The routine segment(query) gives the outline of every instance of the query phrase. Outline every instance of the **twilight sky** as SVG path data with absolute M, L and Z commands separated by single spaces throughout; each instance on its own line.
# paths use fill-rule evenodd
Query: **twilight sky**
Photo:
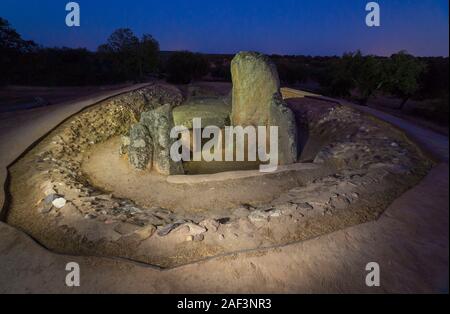
M 377 0 L 381 8 L 381 28 L 368 28 L 365 24 L 365 6 L 370 0 L 150 0 L 117 0 L 77 0 L 81 8 L 81 26 L 70 28 L 65 25 L 65 6 L 68 0 L 0 0 L 0 16 L 7 19 L 25 39 L 31 39 L 45 46 L 85 47 L 95 50 L 115 28 L 129 27 L 138 35 L 150 32 L 159 42 L 162 50 L 187 50 L 212 53 L 234 53 L 241 50 L 254 50 L 266 53 L 320 55 L 340 55 L 345 52 L 360 49 L 367 54 L 389 55 L 403 49 L 420 56 L 449 56 L 449 0 Z

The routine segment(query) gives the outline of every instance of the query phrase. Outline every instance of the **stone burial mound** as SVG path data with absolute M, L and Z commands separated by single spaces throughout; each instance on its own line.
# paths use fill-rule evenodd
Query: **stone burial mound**
M 119 257 L 163 267 L 171 267 L 233 252 L 276 246 L 307 239 L 377 218 L 390 203 L 402 193 L 419 182 L 431 166 L 431 162 L 399 131 L 389 125 L 348 107 L 324 101 L 304 98 L 282 100 L 276 67 L 266 57 L 256 53 L 238 53 L 231 65 L 233 84 L 231 96 L 210 91 L 204 95 L 184 95 L 177 86 L 159 83 L 100 102 L 69 118 L 32 147 L 9 168 L 8 196 L 5 222 L 24 231 L 46 247 L 59 253 Z M 229 125 L 279 127 L 278 138 L 279 168 L 273 172 L 259 172 L 258 163 L 238 162 L 173 161 L 170 157 L 170 147 L 176 139 L 169 136 L 173 126 L 184 126 L 188 131 L 185 137 L 190 137 L 193 117 L 201 117 L 207 123 L 223 128 Z

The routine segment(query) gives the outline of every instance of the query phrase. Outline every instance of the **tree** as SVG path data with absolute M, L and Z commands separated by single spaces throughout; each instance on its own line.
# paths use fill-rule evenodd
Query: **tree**
M 149 73 L 156 71 L 159 60 L 159 44 L 150 34 L 144 34 L 140 41 L 129 28 L 121 28 L 113 32 L 109 37 L 106 44 L 99 46 L 98 51 L 104 63 L 110 64 L 113 68 L 113 75 L 120 80 L 141 80 Z
M 327 70 L 321 74 L 319 79 L 322 86 L 326 86 L 327 91 L 333 96 L 344 97 L 348 97 L 351 95 L 351 91 L 354 87 L 355 83 L 351 76 L 353 76 L 352 71 L 353 71 L 352 62 L 353 55 L 351 53 L 347 53 L 340 59 L 331 60 Z
M 426 63 L 426 68 L 420 76 L 419 81 L 420 89 L 417 94 L 422 99 L 431 98 L 448 98 L 449 90 L 449 58 L 439 57 L 430 57 L 428 58 L 421 58 L 422 61 Z
M 119 28 L 112 33 L 108 38 L 107 43 L 101 46 L 100 50 L 104 50 L 110 52 L 120 53 L 132 50 L 136 48 L 139 42 L 139 40 L 129 28 Z
M 386 68 L 386 79 L 385 90 L 401 98 L 402 100 L 399 109 L 403 109 L 405 104 L 409 99 L 419 88 L 419 78 L 425 69 L 425 65 L 419 60 L 405 51 L 400 51 L 400 52 L 391 56 Z
M 141 39 L 140 44 L 140 61 L 141 70 L 140 70 L 142 74 L 146 74 L 154 72 L 157 70 L 159 61 L 159 52 L 160 50 L 158 41 L 148 34 L 144 34 Z
M 21 60 L 24 54 L 29 53 L 36 50 L 39 47 L 32 41 L 26 41 L 11 27 L 8 21 L 0 17 L 0 83 L 7 83 L 14 79 L 14 78 L 20 70 Z M 13 69 L 12 65 L 16 65 Z
M 346 53 L 339 59 L 333 60 L 330 69 L 331 74 L 328 79 L 321 83 L 325 84 L 329 84 L 329 88 L 331 93 L 336 96 L 350 97 L 352 89 L 356 91 L 361 105 L 366 105 L 371 96 L 384 85 L 384 76 L 383 63 L 381 59 L 371 55 L 363 56 L 359 50 L 353 53 Z
M 358 52 L 353 55 L 352 64 L 351 74 L 353 78 L 354 84 L 360 96 L 360 103 L 365 106 L 372 95 L 373 96 L 374 92 L 382 87 L 384 80 L 381 61 L 375 57 L 371 55 L 367 56 L 363 56 L 359 50 Z
M 112 65 L 112 75 L 119 80 L 132 80 L 136 79 L 140 76 L 139 69 L 139 40 L 129 28 L 121 28 L 114 31 L 108 38 L 106 44 L 102 45 L 98 48 L 98 52 L 102 55 L 103 61 Z
M 220 79 L 229 82 L 231 82 L 231 74 L 230 65 L 223 59 L 219 59 L 215 61 L 214 62 L 214 66 L 211 70 L 211 75 L 216 79 Z
M 85 49 L 76 49 L 61 47 L 45 48 L 37 45 L 33 42 L 24 40 L 10 25 L 5 19 L 0 18 L 0 84 L 11 83 L 18 84 L 71 85 L 99 84 L 120 82 L 132 80 L 136 81 L 145 79 L 146 76 L 157 71 L 159 63 L 159 43 L 150 35 L 144 34 L 140 40 L 130 29 L 122 28 L 115 31 L 109 36 L 106 43 L 98 47 L 97 52 L 92 52 Z
M 199 54 L 195 54 L 191 52 L 185 51 L 174 52 L 174 53 L 170 55 L 169 59 L 167 60 L 166 69 L 168 75 L 167 80 L 172 83 L 181 84 L 186 84 L 190 83 L 194 79 L 199 79 L 205 75 L 209 73 L 209 64 L 207 59 L 203 55 Z

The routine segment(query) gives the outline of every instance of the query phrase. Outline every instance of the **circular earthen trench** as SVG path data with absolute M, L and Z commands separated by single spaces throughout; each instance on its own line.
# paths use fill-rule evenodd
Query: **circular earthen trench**
M 306 98 L 287 99 L 287 103 L 295 114 L 300 142 L 298 163 L 280 167 L 273 173 L 260 173 L 254 165 L 236 164 L 197 164 L 185 165 L 194 175 L 162 176 L 154 172 L 139 171 L 131 168 L 125 157 L 119 154 L 120 136 L 127 133 L 131 125 L 137 122 L 143 109 L 140 99 L 145 94 L 145 102 L 154 101 L 158 103 L 181 102 L 171 86 L 154 85 L 143 91 L 137 91 L 118 96 L 90 107 L 66 120 L 9 167 L 9 178 L 6 222 L 23 230 L 47 248 L 61 253 L 118 257 L 163 267 L 171 267 L 239 251 L 266 248 L 304 240 L 377 218 L 389 204 L 403 192 L 416 184 L 430 169 L 431 163 L 403 133 L 384 123 L 350 108 L 329 102 Z

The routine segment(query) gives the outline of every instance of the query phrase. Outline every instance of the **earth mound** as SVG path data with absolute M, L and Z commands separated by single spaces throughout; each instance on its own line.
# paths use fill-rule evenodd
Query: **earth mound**
M 281 167 L 274 173 L 262 174 L 255 170 L 237 171 L 198 175 L 164 175 L 154 170 L 142 172 L 130 165 L 126 155 L 120 155 L 122 139 L 140 119 L 141 113 L 168 104 L 177 109 L 184 105 L 180 91 L 173 86 L 157 84 L 138 91 L 118 96 L 95 105 L 69 118 L 28 151 L 9 168 L 9 198 L 6 222 L 23 230 L 47 248 L 63 253 L 120 257 L 163 267 L 170 267 L 237 251 L 276 246 L 307 239 L 377 218 L 389 204 L 403 192 L 416 184 L 427 172 L 431 164 L 414 144 L 395 128 L 346 106 L 305 98 L 285 100 L 294 116 L 299 136 L 299 162 Z

